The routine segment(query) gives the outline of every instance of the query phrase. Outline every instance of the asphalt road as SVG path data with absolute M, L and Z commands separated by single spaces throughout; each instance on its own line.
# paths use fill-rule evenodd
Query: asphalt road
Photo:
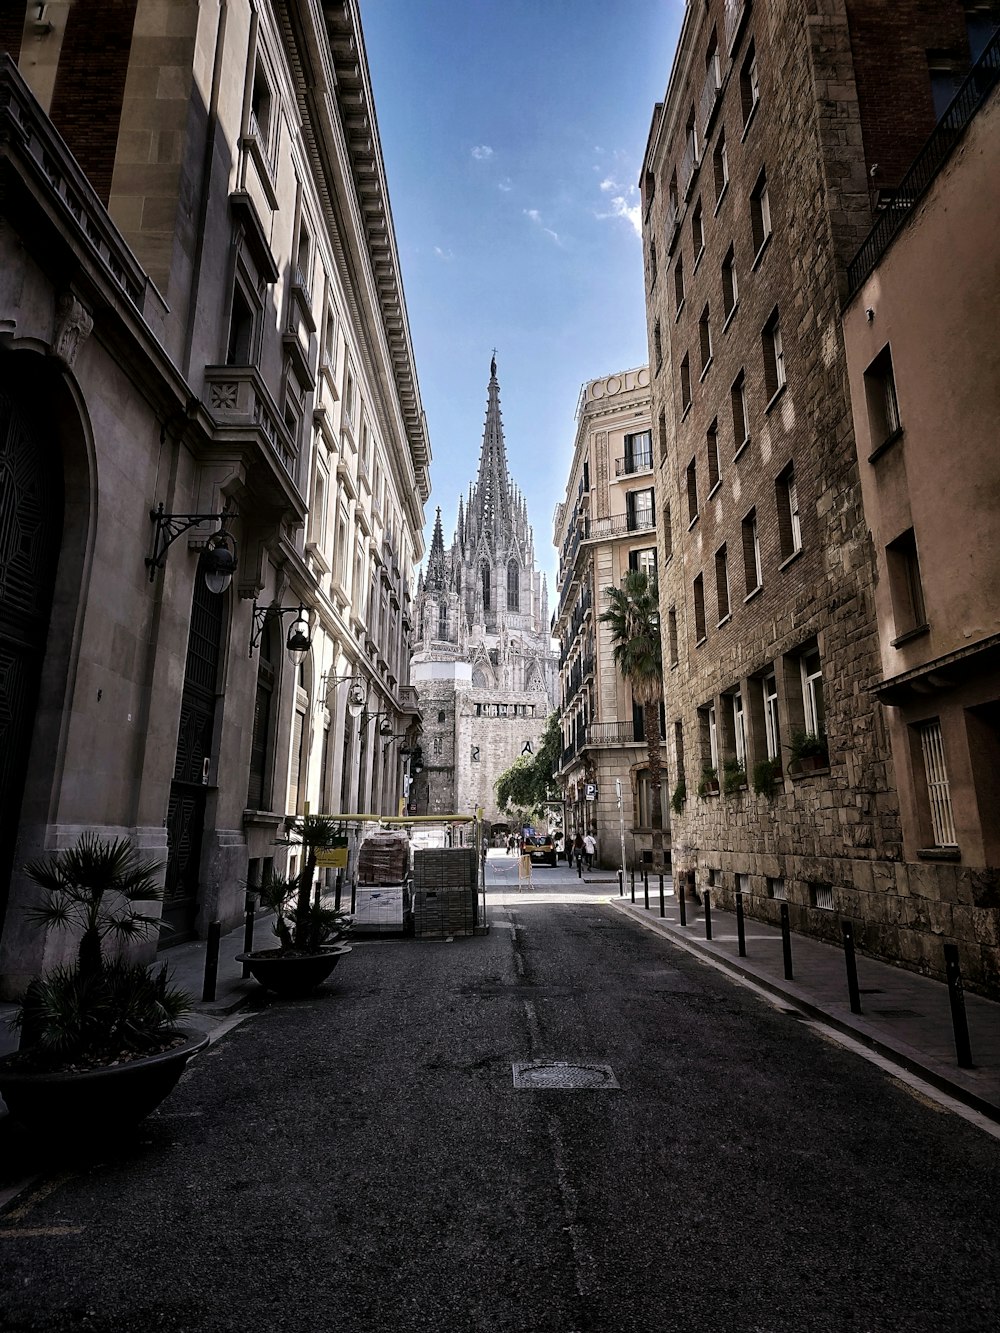
M 110 1160 L 52 1175 L 0 1225 L 0 1325 L 4 1330 L 203 1331 L 546 1333 L 740 1329 L 760 1333 L 805 1333 L 809 1330 L 996 1330 L 1000 1291 L 996 1201 L 1000 1196 L 1000 1142 L 919 1098 L 885 1074 L 601 904 L 611 886 L 585 888 L 564 870 L 535 869 L 535 891 L 498 893 L 487 938 L 360 943 L 315 999 L 272 1004 L 242 1021 L 200 1058 L 132 1147 Z M 512 1063 L 544 1059 L 611 1066 L 619 1090 L 515 1090 Z M 490 861 L 494 882 L 514 871 Z

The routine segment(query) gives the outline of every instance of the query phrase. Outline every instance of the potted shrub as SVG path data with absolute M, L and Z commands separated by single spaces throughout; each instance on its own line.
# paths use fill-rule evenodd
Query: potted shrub
M 238 961 L 245 962 L 254 978 L 268 989 L 285 996 L 300 996 L 310 993 L 330 975 L 342 956 L 351 950 L 344 940 L 352 924 L 350 914 L 345 911 L 324 906 L 320 900 L 314 900 L 312 889 L 318 851 L 343 845 L 342 821 L 326 816 L 304 815 L 286 821 L 286 836 L 277 841 L 285 845 L 301 845 L 306 855 L 299 875 L 289 878 L 273 871 L 256 890 L 261 905 L 275 914 L 274 932 L 278 941 L 278 947 L 254 950 L 237 956 Z
M 752 784 L 755 793 L 768 799 L 772 798 L 776 795 L 782 775 L 781 761 L 778 757 L 761 759 L 754 766 L 752 777 Z
M 829 767 L 829 753 L 826 735 L 799 731 L 792 734 L 790 746 L 790 758 L 802 773 Z
M 190 1008 L 190 997 L 167 983 L 166 967 L 135 962 L 122 953 L 122 947 L 144 938 L 163 923 L 138 908 L 163 896 L 156 880 L 159 864 L 141 858 L 126 838 L 108 841 L 85 832 L 75 846 L 24 867 L 43 893 L 42 901 L 28 912 L 42 926 L 80 930 L 75 960 L 31 980 L 12 1022 L 21 1032 L 19 1051 L 0 1060 L 0 1093 L 13 1116 L 35 1131 L 56 1131 L 60 1138 L 103 1139 L 133 1127 L 169 1094 L 188 1060 L 208 1043 L 208 1035 L 178 1024 Z
M 671 807 L 674 814 L 679 816 L 682 812 L 684 803 L 686 799 L 686 780 L 681 776 L 675 787 L 671 799 Z
M 717 771 L 715 767 L 711 766 L 706 766 L 702 768 L 701 778 L 698 788 L 698 793 L 699 797 L 703 797 L 707 794 L 719 792 L 719 784 Z
M 745 789 L 747 785 L 747 778 L 745 765 L 735 759 L 729 759 L 724 762 L 723 790 L 726 795 L 734 794 Z

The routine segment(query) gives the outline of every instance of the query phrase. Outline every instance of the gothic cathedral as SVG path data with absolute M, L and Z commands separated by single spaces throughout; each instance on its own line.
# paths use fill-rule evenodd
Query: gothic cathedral
M 490 823 L 507 822 L 497 809 L 493 783 L 520 755 L 535 752 L 556 699 L 558 664 L 551 637 L 545 575 L 536 571 L 533 534 L 524 497 L 508 476 L 495 358 L 491 361 L 486 418 L 477 479 L 458 508 L 457 528 L 450 549 L 445 548 L 439 507 L 427 562 L 418 579 L 415 606 L 415 639 L 411 679 L 418 693 L 423 720 L 423 771 L 413 779 L 409 804 L 412 813 L 467 813 L 480 805 Z

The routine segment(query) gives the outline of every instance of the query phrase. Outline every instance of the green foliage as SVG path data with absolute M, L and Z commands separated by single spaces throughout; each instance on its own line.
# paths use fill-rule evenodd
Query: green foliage
M 674 789 L 671 800 L 671 807 L 674 814 L 679 816 L 682 812 L 683 806 L 687 796 L 686 783 L 685 779 L 681 777 Z
M 524 821 L 529 822 L 543 813 L 544 804 L 554 786 L 554 777 L 561 755 L 561 736 L 558 711 L 549 715 L 537 752 L 530 756 L 522 755 L 495 780 L 494 789 L 499 810 L 506 813 L 519 813 Z
M 274 932 L 278 939 L 280 948 L 287 951 L 314 952 L 346 935 L 352 924 L 350 915 L 347 911 L 327 907 L 313 901 L 311 892 L 307 893 L 308 903 L 304 913 L 300 907 L 300 878 L 309 872 L 305 868 L 298 876 L 289 878 L 273 871 L 266 876 L 256 890 L 261 906 L 275 914 Z
M 724 760 L 723 771 L 723 790 L 726 795 L 731 795 L 746 787 L 747 779 L 745 765 L 734 759 Z
M 809 757 L 822 758 L 825 762 L 828 758 L 828 743 L 825 735 L 797 731 L 792 734 L 790 745 L 790 755 L 792 760 L 796 761 Z
M 754 767 L 752 777 L 752 783 L 755 794 L 771 799 L 777 792 L 782 772 L 780 758 L 765 758 L 757 762 Z
M 702 768 L 701 779 L 697 788 L 698 796 L 703 798 L 709 791 L 718 791 L 718 775 L 715 766 L 706 766 Z

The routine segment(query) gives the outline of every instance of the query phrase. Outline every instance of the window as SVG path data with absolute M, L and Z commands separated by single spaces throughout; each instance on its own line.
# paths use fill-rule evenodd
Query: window
M 718 621 L 720 625 L 730 614 L 730 599 L 727 549 L 725 543 L 716 553 L 715 557 Z
M 762 586 L 762 572 L 758 525 L 755 507 L 742 519 L 742 539 L 744 562 L 746 593 L 748 597 Z
M 650 431 L 643 431 L 632 434 L 626 434 L 624 438 L 624 450 L 625 472 L 630 473 L 652 467 L 652 444 Z
M 816 908 L 833 911 L 834 906 L 833 889 L 829 883 L 810 881 L 808 886 L 810 905 Z
M 717 205 L 721 200 L 729 183 L 729 173 L 728 154 L 724 129 L 720 132 L 713 156 L 714 175 Z
M 888 344 L 869 366 L 864 375 L 866 400 L 873 452 L 870 461 L 887 445 L 897 438 L 902 430 L 890 349 Z
M 745 374 L 741 371 L 731 389 L 731 402 L 733 422 L 735 454 L 739 453 L 749 439 L 747 406 L 746 401 Z
M 272 132 L 273 125 L 271 93 L 262 68 L 258 65 L 255 69 L 251 98 L 248 129 L 250 136 L 256 139 L 260 150 L 266 158 L 271 159 Z
M 336 548 L 334 556 L 334 575 L 341 588 L 346 588 L 346 579 L 347 539 L 348 523 L 346 513 L 341 506 L 338 510 L 336 540 Z
M 647 578 L 652 579 L 656 578 L 656 547 L 648 547 L 630 551 L 628 557 L 629 569 L 646 574 Z
M 668 641 L 670 666 L 677 666 L 679 661 L 678 634 L 676 606 L 671 606 L 668 611 Z
M 665 563 L 672 558 L 672 534 L 671 513 L 670 504 L 665 504 L 663 510 L 663 557 Z
M 747 741 L 746 720 L 743 693 L 740 689 L 736 689 L 729 697 L 731 711 L 733 751 L 737 764 L 745 770 L 747 763 Z
M 694 611 L 694 619 L 697 643 L 704 641 L 706 637 L 706 624 L 703 575 L 699 574 L 695 579 L 693 585 Z
M 254 309 L 238 281 L 234 287 L 226 356 L 226 364 L 232 366 L 245 366 L 252 364 L 255 316 Z
M 651 775 L 649 769 L 643 769 L 637 773 L 637 796 L 638 800 L 637 821 L 638 828 L 652 828 L 653 790 Z M 668 779 L 666 767 L 662 766 L 660 772 L 659 802 L 660 806 L 660 827 L 667 827 L 666 807 L 667 785 Z
M 896 638 L 895 643 L 926 627 L 926 617 L 914 530 L 910 528 L 887 546 L 886 553 L 889 586 Z
M 719 764 L 718 728 L 717 727 L 716 708 L 714 702 L 709 704 L 705 712 L 708 748 L 707 752 L 711 766 L 718 771 Z
M 508 562 L 507 573 L 507 610 L 515 612 L 519 611 L 519 568 L 515 559 Z
M 665 410 L 661 409 L 658 420 L 658 430 L 660 457 L 664 460 L 667 456 L 668 450 L 668 437 L 666 415 Z
M 488 565 L 484 563 L 481 566 L 481 585 L 484 610 L 488 612 L 491 608 L 491 582 L 490 569 Z
M 333 307 L 328 307 L 325 315 L 323 345 L 323 364 L 332 372 L 336 366 L 337 334 L 337 318 Z
M 677 720 L 674 724 L 675 771 L 678 783 L 684 779 L 685 773 L 683 729 L 681 721 Z
M 750 895 L 750 877 L 748 873 L 738 873 L 735 874 L 735 892 L 742 894 L 745 897 Z
M 682 410 L 686 412 L 690 408 L 692 400 L 689 354 L 685 353 L 680 365 L 680 383 Z
M 448 637 L 448 609 L 446 604 L 440 603 L 438 609 L 438 623 L 437 638 L 442 641 L 447 641 Z
M 432 741 L 432 753 L 434 757 L 441 757 L 443 750 L 443 738 L 439 737 L 434 737 Z
M 693 210 L 691 223 L 694 263 L 696 268 L 700 260 L 704 249 L 703 212 L 700 197 Z
M 355 379 L 352 371 L 348 369 L 346 374 L 343 398 L 343 414 L 346 420 L 353 424 L 355 417 L 356 400 Z
M 643 528 L 654 526 L 655 521 L 654 498 L 653 488 L 646 489 L 627 492 L 626 497 L 626 504 L 627 526 L 629 531 L 633 531 Z
M 780 552 L 783 562 L 801 550 L 802 544 L 797 486 L 793 464 L 789 463 L 777 478 L 775 483 Z
M 956 836 L 940 720 L 934 719 L 918 727 L 924 765 L 931 826 L 935 847 L 953 847 L 958 845 Z
M 782 340 L 778 313 L 776 309 L 762 331 L 761 335 L 763 359 L 765 393 L 769 404 L 786 383 Z
M 744 127 L 748 125 L 756 109 L 760 99 L 759 75 L 754 42 L 750 42 L 747 53 L 740 72 L 740 93 L 741 105 Z
M 655 285 L 658 271 L 657 258 L 657 251 L 655 239 L 651 239 L 649 246 L 649 263 L 650 285 L 651 290 Z
M 735 255 L 734 246 L 731 245 L 724 259 L 721 272 L 722 277 L 723 307 L 725 317 L 727 321 L 735 309 L 739 298 L 738 282 L 735 264 Z
M 294 283 L 308 293 L 311 285 L 311 272 L 312 250 L 311 240 L 309 231 L 304 221 L 300 221 L 294 279 Z
M 712 344 L 710 322 L 710 307 L 706 303 L 699 321 L 699 333 L 702 374 L 703 377 L 712 360 Z
M 750 204 L 753 249 L 756 263 L 764 246 L 771 235 L 771 217 L 768 187 L 765 173 L 762 171 L 751 195 Z
M 260 642 L 248 781 L 247 808 L 253 810 L 268 809 L 270 802 L 267 779 L 268 771 L 267 757 L 275 679 L 274 657 L 275 651 L 274 621 L 266 619 L 262 632 Z
M 720 476 L 720 463 L 717 421 L 713 421 L 706 432 L 706 444 L 707 466 L 709 485 L 709 498 L 719 484 Z
M 312 503 L 309 513 L 310 541 L 322 550 L 325 545 L 326 536 L 328 481 L 325 469 L 317 462 L 314 479 Z
M 699 510 L 697 483 L 696 460 L 692 459 L 687 468 L 686 476 L 688 504 L 689 523 L 693 523 L 698 518 Z
M 804 729 L 808 734 L 820 736 L 825 735 L 825 721 L 824 698 L 821 661 L 818 650 L 814 649 L 803 653 L 800 659 Z
M 762 690 L 766 752 L 769 759 L 780 759 L 780 733 L 776 676 L 772 671 L 762 679 Z
M 684 302 L 685 296 L 685 288 L 683 262 L 682 256 L 679 253 L 675 263 L 674 270 L 675 306 L 676 313 L 679 313 Z
M 787 900 L 787 893 L 785 881 L 783 877 L 767 877 L 766 882 L 768 897 L 779 901 L 783 901 Z
M 658 373 L 661 368 L 663 359 L 662 336 L 660 322 L 657 320 L 654 326 L 654 354 L 655 368 Z

